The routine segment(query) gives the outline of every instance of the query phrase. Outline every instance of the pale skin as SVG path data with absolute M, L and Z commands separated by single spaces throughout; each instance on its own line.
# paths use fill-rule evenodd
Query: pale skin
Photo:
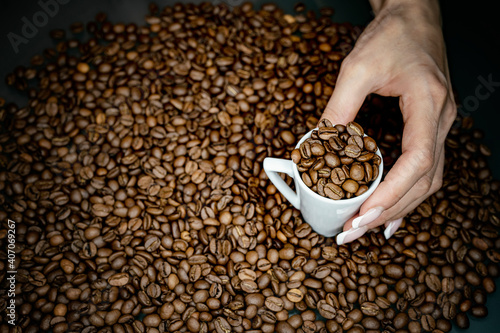
M 328 119 L 334 124 L 345 124 L 354 119 L 366 96 L 371 93 L 398 97 L 404 123 L 402 142 L 402 154 L 376 190 L 361 207 L 359 213 L 347 222 L 344 227 L 344 232 L 337 237 L 337 242 L 341 244 L 350 242 L 360 237 L 368 230 L 385 224 L 387 238 L 393 235 L 399 226 L 403 217 L 441 187 L 444 163 L 444 144 L 446 136 L 456 116 L 456 108 L 451 87 L 444 40 L 442 34 L 438 0 L 369 0 L 376 16 L 358 39 L 354 48 L 342 63 L 336 86 L 322 117 Z

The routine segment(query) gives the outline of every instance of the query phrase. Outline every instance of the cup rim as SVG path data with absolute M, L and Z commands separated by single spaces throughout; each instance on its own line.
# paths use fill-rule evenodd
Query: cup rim
M 306 186 L 301 177 L 296 164 L 292 160 L 293 168 L 296 180 L 301 184 L 301 187 L 305 188 L 305 191 L 314 196 L 318 199 L 330 203 L 338 204 L 351 203 L 355 203 L 358 201 L 365 201 L 375 190 L 378 186 L 381 180 L 383 173 L 383 159 L 380 150 L 377 144 L 377 149 L 375 153 L 381 158 L 381 162 L 379 166 L 379 173 L 377 177 L 370 185 L 367 191 L 360 196 L 354 197 L 347 199 L 342 199 L 336 200 L 321 196 L 310 188 Z M 310 137 L 313 131 L 320 129 L 317 127 L 304 134 L 295 147 L 297 150 L 305 140 Z M 364 137 L 369 135 L 364 134 Z

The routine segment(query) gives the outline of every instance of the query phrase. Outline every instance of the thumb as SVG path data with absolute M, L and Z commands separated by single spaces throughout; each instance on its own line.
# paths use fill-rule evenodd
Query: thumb
M 363 66 L 346 65 L 345 59 L 340 70 L 334 90 L 321 118 L 325 118 L 334 124 L 346 124 L 354 119 L 366 97 L 371 91 L 371 85 L 368 79 L 367 71 L 362 69 Z

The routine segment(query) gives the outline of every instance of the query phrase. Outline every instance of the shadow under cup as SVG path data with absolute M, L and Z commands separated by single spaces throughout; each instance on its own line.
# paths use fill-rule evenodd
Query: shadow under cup
M 348 199 L 333 200 L 319 195 L 305 185 L 302 180 L 296 164 L 291 160 L 272 158 L 269 157 L 264 160 L 264 169 L 269 178 L 277 188 L 287 199 L 294 207 L 300 210 L 305 221 L 310 224 L 314 231 L 326 237 L 332 237 L 341 232 L 346 221 L 356 214 L 363 203 L 374 192 L 381 180 L 383 172 L 383 160 L 379 149 L 377 148 L 376 154 L 381 158 L 381 162 L 379 166 L 379 173 L 366 192 L 359 196 Z M 294 179 L 296 191 L 293 191 L 278 174 L 279 172 L 287 174 Z M 303 142 L 310 137 L 315 128 L 304 135 L 295 147 L 297 150 Z

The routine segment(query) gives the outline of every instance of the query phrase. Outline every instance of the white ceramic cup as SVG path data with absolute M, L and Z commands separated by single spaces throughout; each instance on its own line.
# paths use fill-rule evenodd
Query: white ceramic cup
M 381 162 L 379 166 L 379 173 L 366 192 L 359 196 L 348 199 L 334 200 L 319 195 L 306 186 L 302 180 L 296 165 L 292 160 L 281 159 L 268 157 L 264 159 L 263 167 L 269 178 L 276 187 L 287 199 L 294 207 L 301 211 L 303 217 L 311 226 L 316 232 L 326 237 L 331 237 L 336 235 L 341 232 L 344 224 L 348 220 L 357 212 L 363 203 L 375 190 L 381 181 L 383 170 L 383 163 L 381 154 L 378 148 L 376 154 L 381 158 Z M 285 173 L 294 179 L 296 191 L 295 193 L 278 174 L 278 172 Z M 296 146 L 297 149 L 311 134 L 317 128 L 312 130 L 303 136 Z

